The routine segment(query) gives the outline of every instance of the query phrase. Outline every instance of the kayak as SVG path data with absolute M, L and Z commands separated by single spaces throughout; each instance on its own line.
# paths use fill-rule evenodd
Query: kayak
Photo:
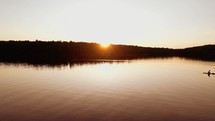
M 214 75 L 215 75 L 215 73 L 213 73 L 203 72 L 203 74 Z

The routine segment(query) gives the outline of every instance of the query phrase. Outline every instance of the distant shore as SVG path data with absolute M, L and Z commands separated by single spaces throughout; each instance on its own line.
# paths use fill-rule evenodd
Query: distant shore
M 77 42 L 45 41 L 0 41 L 0 62 L 21 62 L 44 63 L 65 63 L 74 61 L 76 59 L 129 59 L 146 58 L 169 57 L 181 57 L 195 59 L 213 61 L 215 61 L 215 45 L 207 45 L 182 49 L 159 48 L 145 47 L 136 46 L 130 45 L 116 45 L 112 44 L 105 48 L 101 46 L 101 45 L 97 43 Z

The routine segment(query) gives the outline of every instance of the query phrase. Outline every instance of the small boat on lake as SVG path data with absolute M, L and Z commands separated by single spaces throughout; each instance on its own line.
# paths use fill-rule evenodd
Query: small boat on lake
M 210 72 L 210 70 L 207 72 L 203 72 L 203 74 L 207 74 L 210 78 L 210 75 L 215 75 L 215 73 Z

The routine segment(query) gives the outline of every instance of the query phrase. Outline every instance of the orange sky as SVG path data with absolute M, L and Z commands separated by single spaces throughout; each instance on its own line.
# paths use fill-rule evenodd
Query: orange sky
M 78 41 L 95 42 L 107 44 L 111 43 L 116 44 L 128 44 L 144 46 L 179 48 L 207 44 L 215 44 L 215 0 L 144 0 L 88 0 L 90 1 L 82 0 L 39 0 L 35 1 L 29 0 L 2 0 L 0 6 L 1 21 L 0 22 L 0 40 L 34 40 L 38 39 L 43 40 L 69 40 Z

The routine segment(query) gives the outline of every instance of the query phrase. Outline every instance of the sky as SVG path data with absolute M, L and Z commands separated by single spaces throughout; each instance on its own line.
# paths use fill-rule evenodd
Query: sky
M 0 0 L 0 40 L 54 40 L 77 41 L 94 42 L 106 44 L 121 44 L 145 46 L 158 47 L 181 48 L 200 45 L 211 44 L 215 44 L 215 0 Z

